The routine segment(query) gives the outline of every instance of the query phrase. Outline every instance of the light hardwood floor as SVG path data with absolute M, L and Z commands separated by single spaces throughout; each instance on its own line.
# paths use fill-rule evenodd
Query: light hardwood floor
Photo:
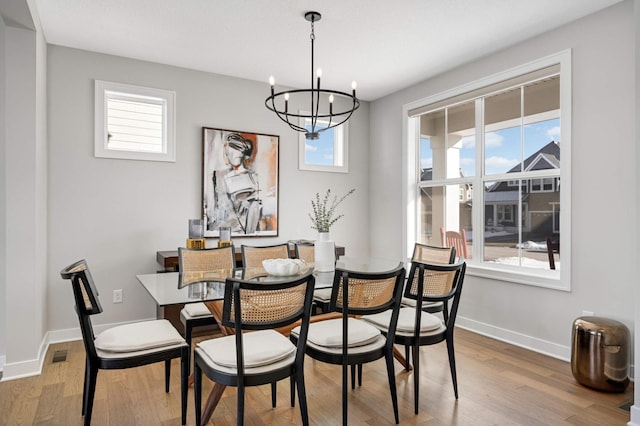
M 633 385 L 623 394 L 604 393 L 591 390 L 576 383 L 568 363 L 462 330 L 456 330 L 456 350 L 460 399 L 454 399 L 444 343 L 422 348 L 420 414 L 413 415 L 413 374 L 404 372 L 396 362 L 396 374 L 401 424 L 460 425 L 625 425 L 629 420 L 629 411 L 618 407 L 633 399 Z M 82 425 L 81 402 L 84 362 L 84 351 L 81 341 L 52 345 L 48 352 L 42 375 L 34 377 L 0 383 L 0 425 Z M 126 370 L 99 372 L 92 425 L 180 425 L 179 365 L 176 360 L 172 367 L 171 389 L 169 394 L 164 393 L 164 370 L 161 364 Z M 349 393 L 349 425 L 380 425 L 393 424 L 393 416 L 384 363 L 379 361 L 364 366 L 363 386 Z M 307 359 L 305 370 L 310 419 L 312 425 L 336 425 L 341 423 L 341 368 Z M 272 410 L 269 386 L 247 389 L 245 424 L 250 425 L 300 424 L 299 408 L 290 408 L 288 380 L 278 384 L 278 407 Z M 219 425 L 236 424 L 236 394 L 234 389 L 227 389 L 209 424 Z M 193 391 L 189 389 L 188 424 L 194 425 Z M 52 363 L 54 351 L 68 350 L 67 361 Z M 212 387 L 205 379 L 205 393 Z

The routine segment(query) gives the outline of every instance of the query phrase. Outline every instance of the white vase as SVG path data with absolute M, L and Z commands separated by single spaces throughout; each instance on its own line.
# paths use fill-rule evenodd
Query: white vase
M 315 261 L 314 265 L 315 271 L 322 272 L 330 272 L 335 270 L 335 245 L 333 240 L 331 240 L 329 232 L 319 232 L 317 240 L 315 242 L 314 253 Z

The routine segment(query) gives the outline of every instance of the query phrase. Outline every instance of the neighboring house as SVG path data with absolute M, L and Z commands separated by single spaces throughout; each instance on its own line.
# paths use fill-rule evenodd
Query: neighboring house
M 543 178 L 538 179 L 500 181 L 488 188 L 485 194 L 485 225 L 488 229 L 503 230 L 509 232 L 517 232 L 516 218 L 520 196 L 518 189 L 521 185 L 522 193 L 522 230 L 530 235 L 525 239 L 531 239 L 559 233 L 560 191 L 560 178 Z M 552 141 L 526 159 L 523 164 L 519 164 L 507 172 L 509 173 L 524 171 L 555 169 L 560 168 L 560 147 L 559 142 Z

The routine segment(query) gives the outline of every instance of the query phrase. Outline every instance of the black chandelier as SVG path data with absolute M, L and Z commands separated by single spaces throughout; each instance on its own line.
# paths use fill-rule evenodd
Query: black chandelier
M 334 90 L 321 89 L 321 69 L 317 70 L 314 87 L 314 43 L 315 39 L 314 28 L 314 23 L 321 19 L 321 13 L 309 10 L 304 16 L 306 20 L 311 22 L 311 89 L 298 89 L 275 93 L 275 79 L 270 76 L 271 94 L 265 101 L 265 106 L 286 123 L 294 130 L 305 133 L 307 139 L 318 139 L 321 132 L 345 123 L 360 106 L 360 102 L 356 96 L 356 81 L 352 83 L 352 94 Z M 310 102 L 311 112 L 307 113 L 303 112 L 297 113 L 289 111 L 289 99 L 298 99 L 295 105 L 303 105 L 305 101 Z M 334 111 L 334 101 L 336 97 L 348 99 L 349 109 Z M 306 128 L 305 123 L 310 122 L 311 129 Z M 319 112 L 322 106 L 324 112 Z M 328 103 L 328 113 L 326 111 Z

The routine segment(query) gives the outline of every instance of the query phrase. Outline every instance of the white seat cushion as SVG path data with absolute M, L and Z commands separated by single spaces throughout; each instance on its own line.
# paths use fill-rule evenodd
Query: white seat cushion
M 244 363 L 246 368 L 252 368 L 266 365 L 274 363 L 288 357 L 296 351 L 296 346 L 288 339 L 281 334 L 273 330 L 262 330 L 243 334 Z M 212 339 L 201 342 L 197 345 L 201 352 L 205 355 L 214 363 L 222 366 L 235 368 L 237 364 L 236 357 L 236 339 L 235 335 L 229 335 L 224 337 Z
M 211 312 L 207 306 L 202 301 L 197 303 L 190 303 L 185 305 L 183 309 L 186 318 L 193 317 L 212 316 Z
M 98 335 L 94 342 L 96 348 L 101 351 L 123 353 L 139 351 L 186 343 L 182 337 L 168 320 L 160 320 L 148 321 L 123 325 L 108 329 Z
M 307 340 L 309 344 L 325 347 L 342 348 L 343 340 L 342 328 L 343 326 L 341 318 L 328 320 L 317 322 L 310 324 L 308 334 Z M 354 347 L 366 345 L 376 340 L 381 334 L 380 330 L 370 324 L 364 322 L 354 318 L 348 318 L 348 347 Z M 292 330 L 292 334 L 298 336 L 301 328 L 298 326 Z
M 331 296 L 332 288 L 325 288 L 323 289 L 314 290 L 314 292 L 313 299 L 318 301 L 325 302 L 329 302 Z
M 417 303 L 418 302 L 414 299 L 403 297 L 401 303 L 405 306 L 416 307 Z M 432 307 L 441 306 L 444 304 L 441 302 L 423 301 L 423 306 L 422 304 L 423 309 L 425 308 Z
M 413 333 L 415 325 L 416 308 L 404 307 L 399 310 L 398 321 L 396 329 L 398 333 Z M 423 333 L 437 330 L 444 325 L 441 319 L 434 315 L 426 312 L 422 312 L 420 324 L 420 333 Z M 383 330 L 387 330 L 390 322 L 392 311 L 390 310 L 378 314 L 362 316 L 361 319 L 370 323 Z

